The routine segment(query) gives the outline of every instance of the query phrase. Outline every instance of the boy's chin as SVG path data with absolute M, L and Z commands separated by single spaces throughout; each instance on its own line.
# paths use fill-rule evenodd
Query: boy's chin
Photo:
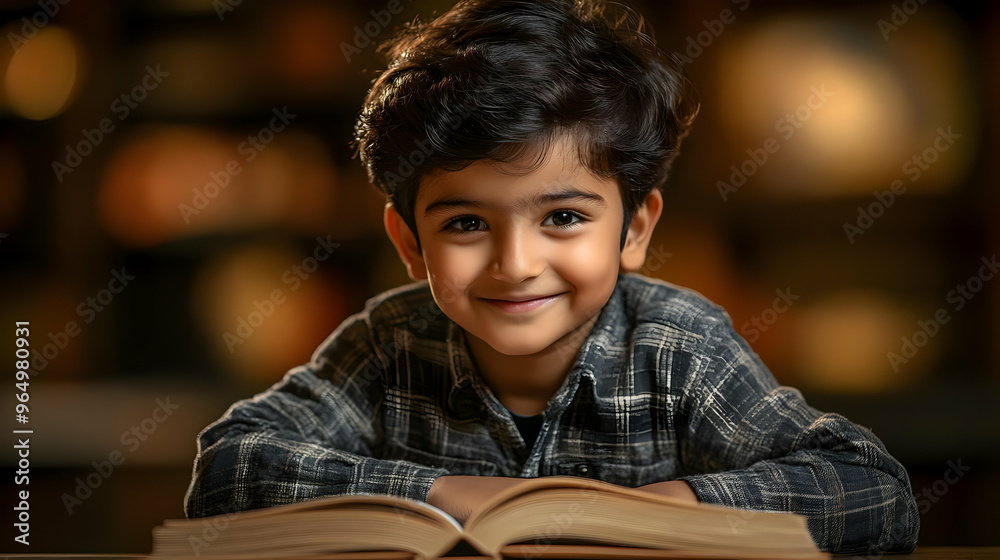
M 509 344 L 498 345 L 490 344 L 490 347 L 496 352 L 503 355 L 512 357 L 519 356 L 529 356 L 538 354 L 545 350 L 549 346 L 543 345 L 539 345 L 537 341 L 533 343 L 515 344 Z
M 562 337 L 552 341 L 549 337 L 530 336 L 516 337 L 497 337 L 481 338 L 477 336 L 479 340 L 495 352 L 502 355 L 511 357 L 520 356 L 530 356 L 542 354 L 548 351 L 557 351 L 561 345 Z

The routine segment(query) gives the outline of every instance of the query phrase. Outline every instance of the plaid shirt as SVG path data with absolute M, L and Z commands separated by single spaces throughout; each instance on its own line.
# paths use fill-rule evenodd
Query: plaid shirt
M 189 518 L 271 506 L 333 494 L 385 494 L 424 500 L 434 479 L 445 474 L 520 477 L 567 475 L 588 477 L 630 487 L 674 479 L 686 480 L 702 502 L 755 510 L 786 511 L 805 515 L 813 537 L 824 551 L 873 553 L 910 551 L 916 544 L 919 520 L 906 471 L 871 432 L 835 414 L 824 414 L 808 406 L 797 390 L 779 385 L 746 342 L 735 333 L 727 313 L 694 292 L 636 275 L 622 275 L 563 384 L 544 410 L 544 422 L 534 447 L 527 449 L 509 413 L 477 374 L 461 329 L 438 309 L 425 283 L 405 286 L 368 301 L 365 311 L 348 318 L 318 349 L 309 364 L 295 369 L 271 389 L 237 404 L 199 435 L 199 451 L 185 505 Z

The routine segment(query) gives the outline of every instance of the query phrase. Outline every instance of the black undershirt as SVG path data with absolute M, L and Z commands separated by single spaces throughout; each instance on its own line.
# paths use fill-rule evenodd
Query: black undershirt
M 543 423 L 543 414 L 539 414 L 531 416 L 520 415 L 508 410 L 528 449 L 532 449 L 535 442 L 538 436 Z

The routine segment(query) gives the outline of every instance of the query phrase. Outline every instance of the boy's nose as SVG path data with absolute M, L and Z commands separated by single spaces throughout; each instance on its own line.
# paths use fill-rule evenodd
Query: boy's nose
M 546 266 L 538 240 L 527 234 L 515 232 L 508 232 L 498 237 L 494 249 L 494 254 L 490 267 L 490 274 L 495 279 L 510 283 L 517 283 L 536 276 L 540 275 Z

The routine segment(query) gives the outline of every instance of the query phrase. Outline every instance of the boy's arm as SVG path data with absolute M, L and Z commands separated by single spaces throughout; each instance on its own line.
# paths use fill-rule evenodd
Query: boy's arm
M 201 517 L 272 506 L 326 495 L 349 494 L 385 494 L 424 500 L 433 481 L 447 471 L 410 463 L 376 459 L 382 437 L 378 409 L 382 399 L 381 367 L 364 321 L 357 320 L 340 328 L 318 352 L 310 364 L 292 371 L 281 382 L 255 398 L 237 403 L 219 420 L 200 433 L 191 485 L 184 500 L 187 517 Z
M 906 471 L 873 433 L 835 414 L 824 414 L 808 406 L 798 390 L 780 386 L 745 342 L 736 335 L 728 321 L 720 321 L 706 336 L 711 356 L 685 386 L 677 418 L 682 465 L 687 473 L 703 473 L 683 477 L 702 502 L 756 510 L 787 511 L 805 515 L 812 535 L 822 549 L 839 553 L 880 552 L 907 552 L 914 549 L 920 522 Z

